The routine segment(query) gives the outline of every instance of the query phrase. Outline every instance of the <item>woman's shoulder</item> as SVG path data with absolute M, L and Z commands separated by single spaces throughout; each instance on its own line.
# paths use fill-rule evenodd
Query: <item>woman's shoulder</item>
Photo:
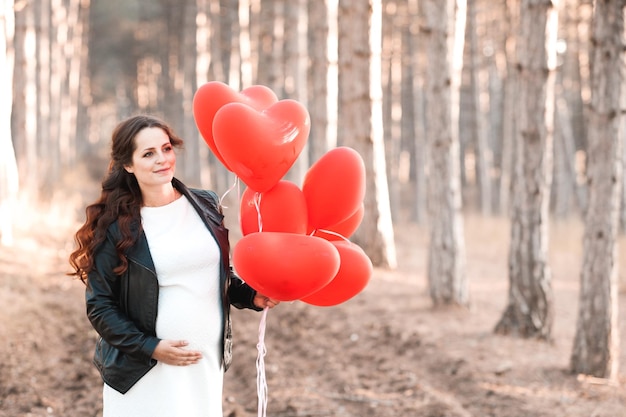
M 194 188 L 189 188 L 189 192 L 198 200 L 204 205 L 210 208 L 216 212 L 222 214 L 221 207 L 218 195 L 214 191 L 210 190 Z
M 204 189 L 193 188 L 189 188 L 189 192 L 197 198 L 206 202 L 210 203 L 210 205 L 215 207 L 219 206 L 219 198 L 215 192 L 210 190 Z
M 213 209 L 221 214 L 221 207 L 220 200 L 217 194 L 212 190 L 196 188 L 192 187 L 188 187 L 180 181 L 175 178 L 173 181 L 175 187 L 184 194 L 187 194 L 191 199 L 196 201 L 196 204 L 201 204 L 209 207 Z
M 205 189 L 191 188 L 189 188 L 189 191 L 198 197 L 209 200 L 215 204 L 219 204 L 219 199 L 217 195 L 214 191 Z

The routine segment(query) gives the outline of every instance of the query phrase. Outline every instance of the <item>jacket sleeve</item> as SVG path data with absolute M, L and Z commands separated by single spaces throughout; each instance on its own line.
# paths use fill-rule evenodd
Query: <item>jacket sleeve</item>
M 257 292 L 247 284 L 233 272 L 232 266 L 226 269 L 229 276 L 225 277 L 229 280 L 228 290 L 228 294 L 229 303 L 239 309 L 250 309 L 258 311 L 262 311 L 262 309 L 255 306 L 253 302 Z M 192 192 L 204 201 L 209 210 L 208 221 L 220 226 L 226 231 L 223 220 L 224 218 L 222 207 L 218 196 L 214 191 L 193 189 Z M 226 233 L 224 239 L 223 245 L 228 245 L 228 238 Z M 221 254 L 226 260 L 228 253 Z M 218 237 L 218 245 L 220 240 Z M 225 251 L 228 252 L 227 248 Z
M 94 259 L 94 268 L 88 275 L 87 286 L 85 295 L 87 316 L 96 332 L 110 345 L 127 354 L 146 360 L 150 360 L 155 349 L 160 340 L 154 336 L 150 336 L 141 331 L 135 324 L 120 308 L 120 277 L 112 271 L 119 262 L 114 243 L 109 235 L 106 240 L 96 251 Z
M 262 311 L 262 309 L 254 305 L 253 300 L 257 293 L 256 291 L 247 284 L 233 272 L 231 267 L 230 276 L 230 283 L 228 292 L 230 303 L 238 309 L 243 309 L 245 308 L 257 311 Z

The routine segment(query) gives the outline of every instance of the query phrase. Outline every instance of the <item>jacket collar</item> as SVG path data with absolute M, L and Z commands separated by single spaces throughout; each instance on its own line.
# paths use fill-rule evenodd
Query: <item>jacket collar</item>
M 224 216 L 220 213 L 218 205 L 217 196 L 212 196 L 209 192 L 202 190 L 191 189 L 186 186 L 179 180 L 175 178 L 172 181 L 173 186 L 189 200 L 217 241 L 221 250 L 222 261 L 224 269 L 227 270 L 229 261 L 229 247 L 228 234 L 222 224 Z M 129 260 L 137 263 L 147 268 L 156 275 L 156 271 L 153 260 L 151 256 L 147 240 L 145 233 L 141 230 L 136 243 L 127 251 L 126 255 Z M 117 222 L 113 224 L 114 230 L 119 234 Z
M 215 225 L 219 226 L 222 224 L 224 217 L 221 213 L 218 204 L 220 202 L 210 196 L 209 192 L 202 190 L 191 189 L 186 186 L 178 179 L 174 178 L 172 181 L 173 186 L 186 197 L 187 197 L 198 213 L 209 220 Z M 213 208 L 213 211 L 207 207 L 207 204 Z
M 222 269 L 226 272 L 230 267 L 230 246 L 227 229 L 223 225 L 224 216 L 221 212 L 217 195 L 213 192 L 197 189 L 188 189 L 179 179 L 174 178 L 172 182 L 175 188 L 188 198 L 190 202 L 205 223 L 208 229 L 217 242 L 221 252 Z

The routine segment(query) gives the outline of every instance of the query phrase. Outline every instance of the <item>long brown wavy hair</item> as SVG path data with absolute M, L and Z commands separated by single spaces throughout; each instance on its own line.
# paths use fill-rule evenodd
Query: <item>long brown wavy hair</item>
M 138 231 L 141 227 L 140 209 L 143 203 L 141 191 L 134 175 L 126 171 L 124 167 L 132 165 L 132 155 L 136 148 L 135 137 L 142 129 L 156 127 L 162 129 L 168 136 L 173 147 L 180 149 L 183 145 L 183 140 L 174 133 L 171 127 L 161 120 L 155 117 L 147 115 L 137 115 L 120 122 L 113 131 L 111 156 L 108 171 L 102 183 L 102 189 L 100 197 L 93 203 L 86 207 L 86 221 L 75 234 L 75 240 L 77 248 L 69 257 L 69 263 L 75 271 L 68 275 L 76 276 L 86 283 L 88 273 L 94 268 L 94 254 L 99 245 L 103 243 L 106 238 L 107 228 L 117 220 L 122 237 L 116 244 L 116 250 L 121 263 L 114 269 L 114 273 L 121 274 L 125 272 L 128 266 L 128 261 L 124 252 L 135 243 L 138 237 Z

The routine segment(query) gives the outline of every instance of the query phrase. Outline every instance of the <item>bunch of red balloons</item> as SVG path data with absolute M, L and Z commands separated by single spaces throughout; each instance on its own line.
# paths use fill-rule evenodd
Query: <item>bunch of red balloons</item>
M 347 301 L 365 288 L 373 272 L 372 262 L 359 246 L 348 239 L 361 223 L 364 214 L 365 168 L 361 156 L 350 147 L 338 147 L 329 151 L 309 168 L 301 187 L 282 178 L 295 162 L 306 143 L 310 129 L 310 118 L 307 110 L 296 100 L 279 100 L 269 88 L 257 84 L 238 93 L 222 82 L 208 82 L 200 87 L 194 96 L 193 111 L 196 124 L 204 140 L 221 163 L 247 185 L 240 202 L 240 220 L 243 237 L 234 245 L 232 262 L 237 272 L 250 286 L 267 296 L 283 301 L 299 300 L 315 306 L 332 306 Z

